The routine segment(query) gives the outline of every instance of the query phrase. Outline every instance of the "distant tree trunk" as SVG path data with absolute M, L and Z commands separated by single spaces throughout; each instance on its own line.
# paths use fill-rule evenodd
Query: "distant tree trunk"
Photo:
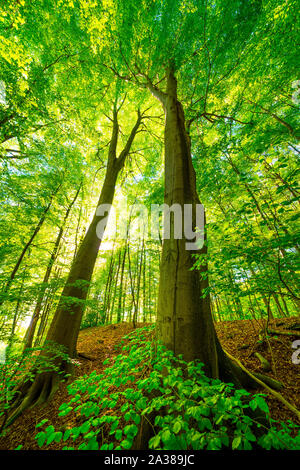
M 146 322 L 147 302 L 146 304 L 146 265 L 147 251 L 148 250 L 144 249 L 143 266 L 143 322 Z
M 130 283 L 132 302 L 129 313 L 129 321 L 130 323 L 132 319 L 133 324 L 133 328 L 136 328 L 136 322 L 137 302 L 135 292 L 135 281 L 137 272 L 136 269 L 134 273 L 132 273 L 131 260 L 131 258 L 129 244 L 128 242 L 128 266 Z M 138 252 L 137 254 L 137 259 L 138 257 Z M 133 315 L 132 313 L 133 310 Z
M 286 317 L 286 315 L 284 311 L 283 310 L 277 295 L 275 294 L 273 294 L 273 297 L 275 301 L 279 314 L 280 317 Z
M 42 284 L 42 285 L 34 311 L 29 325 L 25 335 L 24 349 L 31 348 L 36 327 L 40 314 L 45 295 L 45 291 L 51 274 L 52 268 L 56 259 L 61 239 L 63 235 L 66 222 L 69 216 L 71 210 L 78 196 L 79 192 L 81 188 L 81 183 L 73 199 L 69 205 L 66 211 L 62 225 L 59 230 L 57 237 L 55 241 L 53 250 L 51 254 Z
M 88 290 L 101 242 L 101 239 L 97 233 L 97 226 L 101 221 L 103 235 L 107 222 L 107 215 L 99 215 L 96 209 L 91 223 L 79 248 L 71 268 L 56 311 L 46 337 L 46 343 L 57 343 L 63 347 L 71 358 L 76 356 L 76 345 Z M 52 397 L 58 387 L 60 378 L 59 373 L 70 371 L 70 364 L 58 357 L 57 362 L 57 371 L 36 373 L 34 381 L 25 381 L 20 388 L 18 398 L 13 405 L 15 409 L 12 413 L 7 424 L 11 423 L 29 406 L 43 403 Z M 115 102 L 113 113 L 113 125 L 112 136 L 109 147 L 106 173 L 97 206 L 112 205 L 118 174 L 124 166 L 125 162 L 142 121 L 142 115 L 138 110 L 138 118 L 123 149 L 117 158 L 116 153 L 119 133 L 118 110 Z
M 108 275 L 106 283 L 104 299 L 103 308 L 103 323 L 105 324 L 109 319 L 108 317 L 110 305 L 110 290 L 112 282 L 114 270 L 114 253 L 112 253 L 110 260 Z
M 284 308 L 286 315 L 284 316 L 289 317 L 290 317 L 290 313 L 288 309 L 287 304 L 283 295 L 282 294 L 281 292 L 280 295 L 282 302 L 284 306 Z
M 141 278 L 142 274 L 143 259 L 144 253 L 144 237 L 142 241 L 142 246 L 140 252 L 140 256 L 139 258 L 139 253 L 137 251 L 137 257 L 136 276 L 137 280 L 136 293 L 136 301 L 134 315 L 134 324 L 135 326 L 138 320 L 139 309 L 140 301 L 139 303 L 140 297 Z
M 221 314 L 221 305 L 219 297 L 217 296 L 215 300 L 216 308 L 216 310 L 219 323 L 220 322 L 222 321 Z
M 121 270 L 120 284 L 119 295 L 118 303 L 117 320 L 118 323 L 121 322 L 122 301 L 123 295 L 123 285 L 124 273 L 126 257 L 127 249 L 127 240 L 126 240 L 123 254 Z
M 274 317 L 270 304 L 270 300 L 269 302 L 268 300 L 264 294 L 260 294 L 262 295 L 262 299 L 266 308 L 266 310 L 269 314 L 270 319 L 271 318 L 275 318 Z
M 7 351 L 7 355 L 9 355 L 12 347 L 15 333 L 18 321 L 20 308 L 21 303 L 23 295 L 23 291 L 27 266 L 25 266 L 23 271 L 22 280 L 21 282 L 18 296 L 14 315 L 13 320 L 12 326 L 8 342 Z
M 45 331 L 49 316 L 49 313 L 51 309 L 54 292 L 50 292 L 47 296 L 45 302 L 42 312 L 40 321 L 37 333 L 35 338 L 34 345 L 35 347 L 39 345 L 41 342 Z
M 119 273 L 121 264 L 121 251 L 119 251 L 119 255 L 118 257 L 116 274 L 114 278 L 114 288 L 112 302 L 110 310 L 110 323 L 113 323 L 113 318 L 115 302 L 116 298 L 118 281 L 119 277 Z
M 122 304 L 122 308 L 121 321 L 125 321 L 125 317 L 126 301 L 128 285 L 128 278 L 126 277 L 125 276 L 124 291 Z
M 0 300 L 0 307 L 4 303 L 6 294 L 7 294 L 13 282 L 21 264 L 27 252 L 30 248 L 35 238 L 39 232 L 46 218 L 46 216 L 50 209 L 52 204 L 53 199 L 57 193 L 60 188 L 62 183 L 61 182 L 51 195 L 48 205 L 44 209 L 36 226 L 31 236 L 28 241 L 25 245 L 6 283 L 1 293 Z

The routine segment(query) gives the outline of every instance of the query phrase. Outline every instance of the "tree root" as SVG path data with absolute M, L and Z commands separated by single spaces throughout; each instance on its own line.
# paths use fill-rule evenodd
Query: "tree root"
M 245 367 L 242 364 L 238 359 L 231 355 L 226 351 L 224 349 L 224 351 L 230 359 L 238 364 L 239 367 L 255 381 L 260 385 L 267 390 L 276 398 L 280 401 L 291 411 L 295 414 L 299 422 L 300 422 L 300 414 L 299 410 L 290 403 L 278 392 L 266 384 L 266 376 L 264 376 L 260 374 L 253 374 Z M 272 381 L 276 383 L 277 382 L 272 380 L 274 379 L 267 378 Z M 262 381 L 260 378 L 261 376 L 263 379 Z
M 16 392 L 17 396 L 11 405 L 11 411 L 5 424 L 5 428 L 11 425 L 26 409 L 45 404 L 51 399 L 59 387 L 62 377 L 57 371 L 49 371 L 47 372 L 37 373 L 34 379 L 25 381 Z
M 268 360 L 263 357 L 260 353 L 256 352 L 254 354 L 259 360 L 261 364 L 262 368 L 265 372 L 267 372 L 271 370 L 271 366 Z
M 94 361 L 95 359 L 96 358 L 92 357 L 80 352 L 79 353 L 78 351 L 77 356 L 90 361 Z
M 283 389 L 284 387 L 284 385 L 280 382 L 266 375 L 255 372 L 255 374 L 254 371 L 252 374 L 255 378 L 257 383 L 258 383 L 257 380 L 259 380 L 267 385 L 274 390 L 278 391 Z
M 300 333 L 297 331 L 285 331 L 285 332 L 277 330 L 267 330 L 267 333 L 270 335 L 276 335 L 291 336 L 300 337 Z

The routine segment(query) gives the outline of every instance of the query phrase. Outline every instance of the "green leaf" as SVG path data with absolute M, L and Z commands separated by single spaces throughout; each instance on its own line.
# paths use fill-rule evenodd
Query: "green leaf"
M 154 449 L 158 447 L 160 443 L 161 438 L 159 434 L 156 435 L 149 440 L 149 448 L 153 448 Z
M 181 427 L 181 423 L 180 421 L 176 421 L 173 426 L 173 432 L 176 434 L 180 431 L 182 426 Z
M 46 440 L 46 433 L 44 432 L 39 432 L 35 437 L 35 439 L 37 439 L 38 446 L 41 447 L 43 446 Z
M 241 443 L 242 438 L 240 437 L 242 436 L 238 436 L 234 438 L 232 444 L 232 449 L 234 450 L 238 449 Z

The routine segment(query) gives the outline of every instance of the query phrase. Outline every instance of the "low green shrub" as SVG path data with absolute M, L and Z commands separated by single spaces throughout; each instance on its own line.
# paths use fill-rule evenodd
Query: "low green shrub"
M 43 429 L 35 436 L 40 447 L 49 445 L 53 442 L 65 442 L 63 449 L 106 450 L 131 449 L 142 418 L 148 420 L 153 428 L 153 436 L 149 442 L 149 449 L 173 450 L 196 449 L 218 450 L 226 448 L 242 450 L 249 450 L 256 446 L 266 449 L 300 449 L 300 438 L 293 436 L 300 427 L 290 422 L 280 426 L 269 417 L 269 410 L 263 394 L 252 395 L 245 390 L 236 390 L 233 385 L 205 377 L 202 363 L 195 361 L 187 363 L 180 357 L 176 357 L 152 337 L 153 327 L 144 327 L 133 332 L 124 339 L 121 353 L 111 360 L 107 359 L 104 363 L 107 367 L 102 374 L 93 373 L 81 377 L 68 386 L 69 393 L 72 397 L 69 402 L 61 405 L 59 415 L 65 416 L 71 413 L 76 414 L 79 425 L 57 432 L 52 425 L 46 427 L 47 419 L 37 425 Z M 264 426 L 248 416 L 247 409 L 255 410 L 259 409 L 267 415 L 269 426 Z M 258 428 L 264 429 L 257 439 L 254 431 Z

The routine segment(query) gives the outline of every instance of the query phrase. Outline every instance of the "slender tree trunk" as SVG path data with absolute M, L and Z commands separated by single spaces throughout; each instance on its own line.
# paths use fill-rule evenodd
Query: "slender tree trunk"
M 126 303 L 127 294 L 128 284 L 128 277 L 125 278 L 124 288 L 124 292 L 122 304 L 122 308 L 121 321 L 125 321 L 126 315 L 125 317 Z
M 126 257 L 127 249 L 127 240 L 126 240 L 123 254 L 121 270 L 120 284 L 119 295 L 118 306 L 117 317 L 117 321 L 118 323 L 121 322 L 122 301 L 123 291 L 123 285 L 124 273 Z
M 277 295 L 275 294 L 273 294 L 273 298 L 275 301 L 279 314 L 280 317 L 286 317 L 286 315 L 284 311 L 283 310 Z
M 14 339 L 14 337 L 18 321 L 21 302 L 22 301 L 23 291 L 27 266 L 25 266 L 23 272 L 22 279 L 20 287 L 16 305 L 13 321 L 7 348 L 7 355 L 9 355 L 10 354 Z
M 44 299 L 46 288 L 51 274 L 52 268 L 56 259 L 61 240 L 64 232 L 64 228 L 68 218 L 71 210 L 78 196 L 79 192 L 81 188 L 81 183 L 75 195 L 75 196 L 69 205 L 65 214 L 63 222 L 61 226 L 54 244 L 54 247 L 50 257 L 41 288 L 35 308 L 32 317 L 30 324 L 25 334 L 24 349 L 31 348 L 36 327 L 37 323 L 39 319 L 42 306 Z
M 146 320 L 146 313 L 147 309 L 146 298 L 146 265 L 147 251 L 148 250 L 144 249 L 143 268 L 143 316 L 142 314 L 143 322 L 147 321 Z
M 136 302 L 134 315 L 135 319 L 135 324 L 138 320 L 140 301 L 140 292 L 141 284 L 142 268 L 143 264 L 144 248 L 144 239 L 143 237 L 141 250 L 140 257 L 139 258 L 139 253 L 137 253 L 137 258 L 136 275 L 137 279 L 136 294 Z
M 129 322 L 133 321 L 133 328 L 136 328 L 136 322 L 137 302 L 135 292 L 135 288 L 136 270 L 133 277 L 133 275 L 131 265 L 131 258 L 129 244 L 128 242 L 128 266 L 130 282 L 131 293 L 132 299 L 132 303 L 130 308 L 129 317 Z M 138 258 L 138 254 L 137 252 L 137 256 Z M 132 311 L 133 309 L 133 313 L 132 315 Z
M 113 318 L 115 303 L 117 292 L 117 288 L 118 284 L 119 274 L 121 263 L 121 251 L 119 251 L 116 274 L 114 278 L 114 288 L 112 302 L 110 312 L 110 323 L 113 323 Z
M 287 306 L 287 304 L 283 295 L 280 292 L 280 295 L 282 302 L 284 306 L 285 314 L 286 312 L 285 316 L 287 317 L 290 317 L 291 316 Z
M 53 199 L 61 186 L 61 182 L 51 196 L 48 205 L 44 209 L 40 218 L 31 236 L 28 241 L 25 245 L 6 283 L 1 293 L 0 300 L 0 307 L 4 303 L 6 295 L 8 292 L 13 282 L 21 264 L 27 252 L 30 248 L 35 238 L 39 232 L 46 218 L 46 216 L 50 209 L 52 204 Z
M 43 308 L 39 325 L 37 333 L 35 338 L 34 345 L 35 347 L 39 345 L 40 345 L 41 342 L 45 331 L 48 319 L 52 304 L 54 292 L 50 292 L 46 298 L 46 300 Z
M 105 324 L 107 320 L 109 311 L 110 301 L 110 289 L 112 281 L 114 269 L 114 254 L 112 253 L 110 261 L 109 270 L 106 284 L 105 291 L 103 307 L 103 323 Z

